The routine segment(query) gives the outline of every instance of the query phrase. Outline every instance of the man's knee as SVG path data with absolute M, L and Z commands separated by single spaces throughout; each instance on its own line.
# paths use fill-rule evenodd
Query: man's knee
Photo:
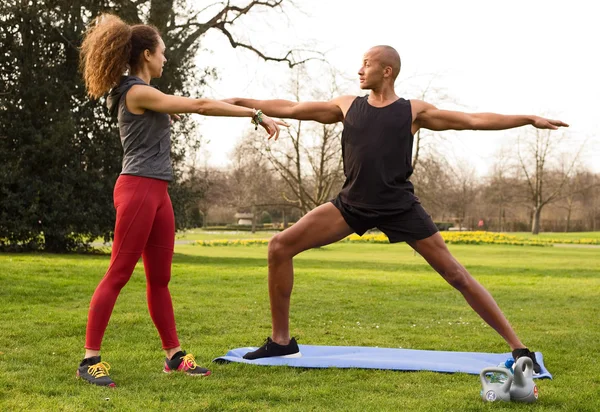
M 459 264 L 453 264 L 443 269 L 442 273 L 441 273 L 443 277 L 449 284 L 455 288 L 460 291 L 466 289 L 469 285 L 470 276 L 466 270 Z
M 270 240 L 268 246 L 268 257 L 269 261 L 277 261 L 293 257 L 290 252 L 290 249 L 283 240 L 281 234 L 275 234 Z

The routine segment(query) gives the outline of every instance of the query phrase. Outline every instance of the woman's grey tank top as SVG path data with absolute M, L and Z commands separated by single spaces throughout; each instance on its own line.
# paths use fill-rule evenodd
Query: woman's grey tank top
M 172 166 L 170 156 L 170 147 L 171 143 L 170 134 L 170 118 L 168 114 L 147 110 L 141 115 L 131 113 L 127 108 L 125 96 L 133 85 L 143 85 L 147 87 L 151 87 L 135 76 L 123 76 L 119 85 L 110 92 L 107 102 L 111 115 L 117 115 L 121 141 L 124 150 L 121 174 L 140 176 L 169 181 L 172 181 Z

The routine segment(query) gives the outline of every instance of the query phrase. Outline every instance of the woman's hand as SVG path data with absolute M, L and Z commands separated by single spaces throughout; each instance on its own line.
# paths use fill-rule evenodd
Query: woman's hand
M 260 124 L 269 134 L 269 141 L 273 136 L 277 141 L 279 134 L 279 126 L 289 127 L 290 125 L 280 120 L 275 120 L 263 114 Z

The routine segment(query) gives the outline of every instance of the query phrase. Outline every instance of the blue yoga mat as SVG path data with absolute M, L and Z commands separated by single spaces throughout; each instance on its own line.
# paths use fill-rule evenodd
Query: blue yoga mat
M 237 362 L 258 365 L 283 366 L 310 368 L 348 368 L 381 369 L 412 371 L 429 371 L 451 373 L 458 372 L 478 375 L 483 368 L 498 365 L 513 357 L 510 353 L 493 354 L 489 353 L 439 351 L 345 346 L 329 346 L 299 345 L 302 356 L 297 358 L 290 358 L 276 357 L 253 360 L 243 359 L 243 355 L 257 348 L 253 347 L 238 348 L 231 350 L 224 356 L 215 358 L 214 362 Z M 541 367 L 541 373 L 534 377 L 553 379 L 543 363 L 543 356 L 540 352 L 536 352 L 536 358 Z

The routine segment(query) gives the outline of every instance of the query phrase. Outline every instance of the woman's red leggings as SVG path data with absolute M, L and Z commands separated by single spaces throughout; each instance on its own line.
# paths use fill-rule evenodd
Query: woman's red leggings
M 110 264 L 106 274 L 99 284 L 94 293 L 90 304 L 86 334 L 86 349 L 100 350 L 101 343 L 115 303 L 121 290 L 129 280 L 140 257 L 142 255 L 147 281 L 147 298 L 150 315 L 159 333 L 164 349 L 179 347 L 172 304 L 168 284 L 170 280 L 175 233 L 175 226 L 173 209 L 167 190 L 168 182 L 150 178 L 126 175 L 120 175 L 114 189 L 114 204 L 116 211 L 115 232 Z

